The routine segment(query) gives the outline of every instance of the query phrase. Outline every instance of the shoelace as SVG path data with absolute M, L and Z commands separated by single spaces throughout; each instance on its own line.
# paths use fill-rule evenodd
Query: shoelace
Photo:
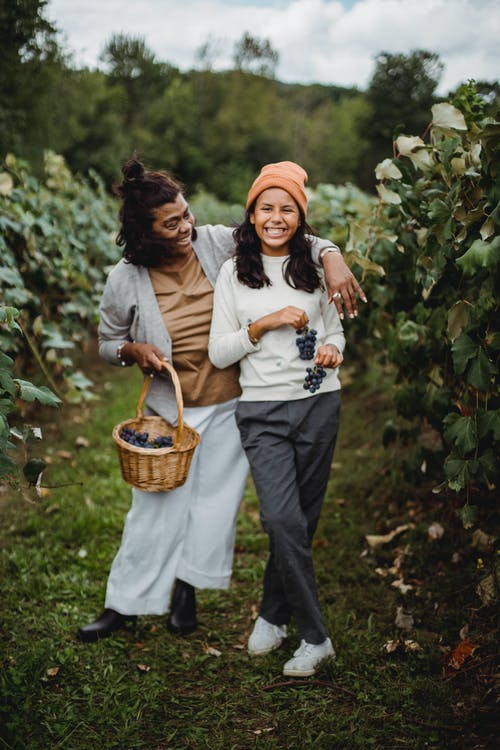
M 308 656 L 312 653 L 313 653 L 315 648 L 316 648 L 315 644 L 311 644 L 304 641 L 303 641 L 300 646 L 298 650 L 296 651 L 294 655 L 297 656 Z

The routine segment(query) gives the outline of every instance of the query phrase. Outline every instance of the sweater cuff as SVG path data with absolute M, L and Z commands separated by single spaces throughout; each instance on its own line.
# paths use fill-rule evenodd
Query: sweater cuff
M 248 326 L 246 326 L 241 329 L 240 334 L 240 338 L 244 347 L 246 353 L 252 353 L 256 351 L 259 351 L 261 347 L 260 342 L 257 342 L 257 344 L 252 343 L 249 336 Z

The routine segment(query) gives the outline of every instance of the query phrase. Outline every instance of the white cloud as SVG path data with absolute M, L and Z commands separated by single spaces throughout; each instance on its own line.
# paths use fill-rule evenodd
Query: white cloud
M 283 81 L 310 82 L 366 88 L 374 69 L 374 58 L 381 51 L 408 53 L 417 48 L 438 53 L 445 66 L 439 90 L 443 94 L 469 78 L 494 80 L 499 78 L 498 43 L 500 36 L 500 7 L 497 0 L 357 0 L 298 0 L 231 2 L 227 0 L 143 0 L 139 3 L 115 0 L 49 0 L 47 16 L 66 34 L 69 46 L 75 53 L 75 63 L 94 67 L 105 43 L 113 33 L 144 36 L 147 44 L 160 59 L 186 70 L 194 66 L 196 50 L 210 38 L 219 42 L 215 69 L 231 68 L 234 44 L 246 31 L 255 36 L 269 39 L 281 57 L 276 76 Z

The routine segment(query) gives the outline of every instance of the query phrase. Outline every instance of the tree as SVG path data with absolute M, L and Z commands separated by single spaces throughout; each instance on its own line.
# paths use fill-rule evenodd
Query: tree
M 206 41 L 195 50 L 195 68 L 201 71 L 212 71 L 215 61 L 220 54 L 223 46 L 223 40 L 212 35 L 209 35 Z
M 149 50 L 143 37 L 130 37 L 124 34 L 115 34 L 108 41 L 102 53 L 100 58 L 108 67 L 109 82 L 111 86 L 117 85 L 122 88 L 126 96 L 125 115 L 125 125 L 129 127 L 140 120 L 142 114 L 151 101 L 160 96 L 168 85 L 172 75 L 177 69 L 167 63 L 158 62 L 153 52 Z
M 275 78 L 275 72 L 279 59 L 279 53 L 272 48 L 269 40 L 251 36 L 248 32 L 245 32 L 242 37 L 235 45 L 233 60 L 237 70 L 247 72 L 266 77 Z
M 368 126 L 369 130 L 368 136 L 373 152 L 368 165 L 371 183 L 373 185 L 373 167 L 391 151 L 394 137 L 402 133 L 408 134 L 423 133 L 428 121 L 428 114 L 435 101 L 435 93 L 443 68 L 437 54 L 422 50 L 415 50 L 408 54 L 381 52 L 376 58 L 376 68 L 367 91 L 367 97 L 371 110 Z
M 39 143 L 40 138 L 46 131 L 47 125 L 54 116 L 51 100 L 56 79 L 62 81 L 65 61 L 57 41 L 57 30 L 44 16 L 46 0 L 0 0 L 0 68 L 2 72 L 0 79 L 0 99 L 2 106 L 0 117 L 0 149 L 2 153 L 14 151 L 30 157 L 38 153 L 48 142 Z

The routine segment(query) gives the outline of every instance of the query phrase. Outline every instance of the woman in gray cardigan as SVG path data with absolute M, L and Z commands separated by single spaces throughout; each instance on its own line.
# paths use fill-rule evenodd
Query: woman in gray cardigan
M 148 411 L 175 422 L 177 415 L 175 396 L 170 379 L 162 373 L 162 358 L 174 363 L 181 385 L 184 403 L 184 420 L 201 434 L 201 443 L 195 450 L 186 484 L 170 492 L 145 492 L 134 488 L 121 543 L 108 576 L 104 612 L 93 622 L 78 629 L 78 638 L 89 643 L 108 636 L 138 615 L 170 613 L 167 624 L 171 632 L 186 634 L 197 628 L 195 588 L 228 588 L 231 576 L 236 519 L 249 470 L 233 415 L 240 395 L 237 365 L 217 371 L 208 360 L 208 341 L 212 311 L 213 289 L 220 267 L 235 251 L 231 229 L 221 226 L 196 227 L 180 184 L 163 172 L 146 171 L 142 163 L 132 159 L 123 166 L 123 180 L 117 191 L 121 198 L 119 245 L 123 246 L 123 257 L 109 274 L 100 305 L 99 350 L 102 357 L 114 365 L 128 366 L 136 363 L 145 374 L 154 375 L 147 397 Z M 313 255 L 321 258 L 330 295 L 341 313 L 343 303 L 349 316 L 356 315 L 356 295 L 365 296 L 337 248 L 328 241 L 314 239 Z

